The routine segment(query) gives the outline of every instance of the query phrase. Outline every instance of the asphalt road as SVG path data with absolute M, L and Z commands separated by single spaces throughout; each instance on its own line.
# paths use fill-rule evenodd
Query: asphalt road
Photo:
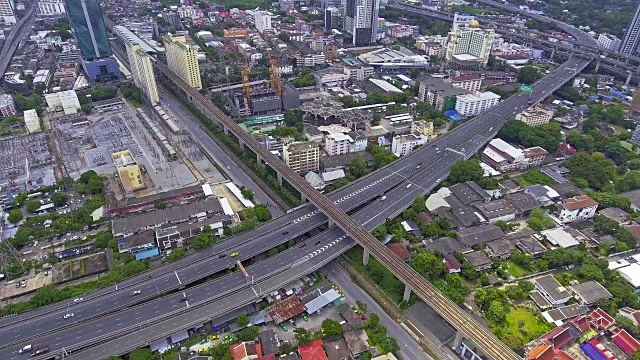
M 423 351 L 420 345 L 393 319 L 381 308 L 375 300 L 371 298 L 368 294 L 352 281 L 350 277 L 342 268 L 333 261 L 323 268 L 328 275 L 329 279 L 341 289 L 347 298 L 355 302 L 357 300 L 367 305 L 367 313 L 377 313 L 380 319 L 380 323 L 386 327 L 389 335 L 397 340 L 400 347 L 399 354 L 401 358 L 406 360 L 419 359 L 425 359 L 432 360 L 433 358 Z
M 19 43 L 31 30 L 31 25 L 35 17 L 36 4 L 34 4 L 28 11 L 14 26 L 9 34 L 6 38 L 0 53 L 0 78 L 3 77 L 17 47 Z
M 533 99 L 528 95 L 523 94 L 514 98 L 516 104 L 512 104 L 508 101 L 496 107 L 482 123 L 474 122 L 463 126 L 449 136 L 445 137 L 430 147 L 426 147 L 416 152 L 417 156 L 408 156 L 404 161 L 400 161 L 395 164 L 404 164 L 400 170 L 413 169 L 413 172 L 418 172 L 411 180 L 411 184 L 416 186 L 408 187 L 404 184 L 387 194 L 387 200 L 375 202 L 356 215 L 360 223 L 370 230 L 379 224 L 385 221 L 387 217 L 392 217 L 398 214 L 411 203 L 417 194 L 426 193 L 446 176 L 450 165 L 463 156 L 468 157 L 483 145 L 496 131 L 501 122 L 510 117 L 512 113 L 528 106 L 527 102 Z M 545 96 L 545 89 L 552 89 L 565 81 L 568 73 L 564 74 L 566 67 L 576 66 L 579 62 L 575 59 L 570 61 L 553 74 L 547 77 L 535 87 L 534 93 L 540 90 L 540 94 L 535 97 L 536 100 Z M 352 199 L 362 193 L 372 193 L 376 196 L 381 194 L 370 189 L 360 189 L 351 197 L 344 196 L 337 200 L 343 200 L 338 204 L 351 203 Z M 166 274 L 160 279 L 156 280 L 154 284 L 149 283 L 144 294 L 153 291 L 149 287 L 171 284 L 166 277 L 171 274 Z M 463 144 L 456 148 L 456 152 L 441 150 L 433 154 L 436 145 L 451 144 Z M 46 322 L 56 322 L 55 329 L 59 328 L 61 315 L 65 309 L 57 311 L 57 317 L 52 314 Z M 433 164 L 429 166 L 424 165 L 420 171 L 415 165 L 427 160 L 424 155 L 431 153 L 428 158 Z M 201 276 L 204 270 L 190 269 L 191 276 Z M 84 316 L 81 309 L 72 321 L 78 322 Z M 215 257 L 213 261 L 198 264 L 210 268 L 216 262 Z M 10 332 L 18 331 L 19 324 L 6 328 Z M 121 297 L 126 296 L 131 289 L 127 289 L 117 294 Z M 257 271 L 261 274 L 266 270 L 260 262 L 256 267 L 264 270 Z M 300 221 L 294 221 L 289 225 L 300 227 Z M 405 164 L 410 158 L 413 165 L 409 166 Z M 43 328 L 39 328 L 38 333 L 47 333 Z M 92 304 L 93 309 L 99 309 L 98 304 Z M 135 321 L 134 318 L 127 317 L 125 321 Z M 34 319 L 30 325 L 36 325 L 38 319 Z M 143 306 L 151 310 L 150 303 Z M 314 216 L 307 216 L 304 220 L 314 218 Z M 336 230 L 331 230 L 320 235 L 331 233 Z M 176 281 L 185 283 L 186 281 L 179 280 L 177 275 Z M 399 176 L 399 172 L 392 172 L 395 176 Z M 149 311 L 149 316 L 153 316 L 153 311 Z M 73 344 L 65 345 L 60 344 L 60 346 L 73 346 Z M 218 259 L 223 263 L 227 259 Z M 391 173 L 390 167 L 385 170 Z M 383 180 L 377 184 L 388 182 Z M 156 293 L 161 293 L 159 287 Z M 71 329 L 60 331 L 64 333 Z M 211 256 L 210 253 L 203 256 Z
M 191 135 L 210 156 L 224 171 L 234 183 L 241 185 L 253 190 L 255 199 L 258 203 L 271 204 L 270 211 L 274 217 L 278 217 L 284 214 L 284 211 L 278 206 L 276 202 L 269 197 L 240 167 L 236 165 L 222 149 L 200 127 L 192 117 L 185 112 L 170 92 L 165 90 L 161 84 L 157 83 L 158 89 L 163 91 L 160 102 L 168 108 L 179 120 L 184 127 Z

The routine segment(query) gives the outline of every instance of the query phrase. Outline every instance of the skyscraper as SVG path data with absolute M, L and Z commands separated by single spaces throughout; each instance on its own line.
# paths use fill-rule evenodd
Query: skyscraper
M 187 44 L 185 36 L 178 36 L 172 37 L 171 34 L 167 34 L 163 39 L 165 46 L 165 51 L 168 65 L 170 69 L 193 87 L 200 90 L 202 87 L 199 66 L 197 58 L 197 47 Z
M 620 48 L 620 52 L 625 54 L 637 56 L 639 52 L 638 48 L 640 44 L 640 5 L 639 5 L 626 31 L 625 37 Z
M 325 10 L 325 27 L 326 31 L 330 31 L 333 29 L 337 29 L 339 25 L 338 23 L 339 19 L 339 10 L 335 7 L 330 7 Z
M 114 31 L 119 38 L 125 43 L 128 59 L 130 66 L 133 79 L 136 86 L 141 89 L 151 103 L 154 104 L 158 103 L 159 99 L 153 68 L 151 54 L 157 54 L 154 49 L 124 26 L 114 26 Z
M 376 42 L 377 38 L 377 34 L 380 2 L 377 0 L 346 0 L 346 5 L 344 26 L 344 30 L 352 35 L 352 45 L 357 46 L 369 45 Z
M 15 24 L 16 22 L 15 9 L 14 5 L 13 0 L 0 0 L 0 19 L 1 19 L 7 24 Z
M 491 52 L 493 42 L 496 36 L 493 29 L 487 30 L 481 29 L 477 20 L 472 20 L 468 26 L 458 26 L 456 30 L 449 33 L 449 40 L 447 47 L 446 60 L 457 68 L 464 69 L 475 69 L 486 66 Z
M 119 71 L 117 61 L 113 58 L 105 24 L 98 0 L 65 0 L 65 8 L 68 15 L 72 31 L 82 55 L 83 60 L 82 64 L 85 71 L 91 80 L 100 82 L 113 80 L 119 78 Z

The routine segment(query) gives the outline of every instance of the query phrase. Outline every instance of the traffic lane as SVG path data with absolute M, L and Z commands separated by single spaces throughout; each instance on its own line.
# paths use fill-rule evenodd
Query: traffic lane
M 273 200 L 238 166 L 228 156 L 200 127 L 176 102 L 173 97 L 169 92 L 165 92 L 161 103 L 166 106 L 177 116 L 179 116 L 181 123 L 186 127 L 189 132 L 209 154 L 215 162 L 225 169 L 224 170 L 233 181 L 249 188 L 254 192 L 254 197 L 259 203 L 272 204 L 270 210 L 274 216 L 279 216 L 285 213 L 274 200 Z M 163 89 L 162 85 L 158 84 L 161 89 Z
M 260 291 L 265 294 L 291 283 L 291 279 L 296 279 L 319 268 L 335 258 L 335 253 L 313 257 L 309 262 L 292 268 L 268 278 L 252 287 L 246 288 L 237 292 L 239 299 L 237 303 L 226 299 L 216 301 L 202 308 L 192 310 L 182 314 L 177 318 L 169 319 L 152 326 L 132 332 L 128 335 L 94 346 L 87 350 L 65 357 L 70 360 L 77 359 L 95 359 L 107 357 L 117 352 L 123 354 L 141 345 L 163 337 L 167 334 L 175 333 L 181 329 L 188 328 L 233 311 L 239 307 L 253 302 L 259 298 Z M 353 246 L 354 242 L 348 239 L 335 246 L 340 248 L 340 253 Z
M 219 279 L 148 303 L 148 306 L 140 306 L 129 309 L 88 322 L 36 339 L 32 343 L 51 348 L 51 353 L 63 348 L 71 348 L 77 344 L 94 341 L 96 337 L 104 336 L 115 333 L 131 326 L 145 326 L 144 322 L 171 312 L 177 312 L 215 299 L 222 298 L 236 304 L 240 303 L 244 298 L 237 293 L 238 290 L 248 286 L 247 280 L 242 272 L 239 271 Z M 254 277 L 255 284 L 259 284 L 264 280 L 268 281 L 278 274 L 294 266 L 299 266 L 294 273 L 299 275 L 301 270 L 300 266 L 322 262 L 329 256 L 335 255 L 326 250 L 333 247 L 339 251 L 353 242 L 345 241 L 346 236 L 338 236 L 341 230 L 337 229 L 330 234 L 326 234 L 304 248 L 294 247 L 278 256 L 272 257 L 260 263 L 260 267 L 254 266 L 248 267 L 247 271 Z M 2 358 L 19 358 L 18 350 L 27 343 L 1 350 Z M 265 289 L 260 285 L 255 285 L 253 289 Z M 292 259 L 300 259 L 297 264 L 292 264 Z M 187 301 L 179 301 L 186 296 Z M 320 244 L 315 245 L 318 240 Z
M 368 313 L 377 313 L 380 319 L 380 323 L 386 327 L 388 331 L 388 335 L 396 339 L 400 347 L 399 354 L 402 359 L 410 360 L 413 359 L 434 359 L 424 352 L 419 344 L 402 327 L 383 310 L 377 302 L 373 299 L 361 288 L 354 283 L 349 275 L 333 260 L 323 268 L 332 282 L 337 285 L 347 298 L 353 301 L 359 301 L 366 305 Z

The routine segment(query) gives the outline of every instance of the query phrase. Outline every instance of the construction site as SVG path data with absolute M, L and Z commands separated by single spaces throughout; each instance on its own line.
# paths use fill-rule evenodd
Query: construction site
M 290 109 L 294 109 L 300 106 L 300 92 L 281 78 L 275 68 L 275 61 L 269 58 L 270 70 L 270 81 L 267 83 L 251 83 L 249 80 L 249 67 L 246 61 L 242 74 L 242 91 L 229 91 L 231 117 L 242 117 L 263 116 L 277 114 Z

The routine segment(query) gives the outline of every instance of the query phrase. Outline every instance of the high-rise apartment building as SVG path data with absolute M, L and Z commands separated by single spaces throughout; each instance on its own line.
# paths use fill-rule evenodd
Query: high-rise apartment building
M 639 5 L 628 27 L 627 27 L 625 36 L 623 41 L 620 47 L 620 52 L 625 54 L 637 56 L 639 52 L 638 49 L 640 42 L 640 5 Z
M 9 94 L 4 94 L 0 93 L 0 117 L 7 117 L 15 115 L 16 113 L 14 102 L 11 95 Z
M 478 21 L 472 20 L 468 26 L 458 27 L 456 30 L 449 33 L 449 39 L 446 56 L 447 61 L 459 68 L 470 69 L 482 67 L 486 67 L 492 47 L 492 44 L 495 39 L 495 33 L 493 29 L 489 30 L 484 30 L 479 27 Z
M 39 14 L 42 15 L 58 15 L 65 14 L 64 0 L 41 0 L 38 2 Z
M 273 29 L 272 28 L 271 19 L 272 14 L 267 11 L 257 10 L 254 13 L 254 20 L 256 29 L 261 33 L 264 33 L 264 31 Z
M 325 19 L 324 17 L 326 31 L 330 31 L 333 29 L 337 29 L 339 26 L 339 9 L 335 7 L 330 7 L 325 10 Z
M 15 8 L 13 0 L 0 0 L 0 18 L 2 18 L 5 24 L 15 24 L 17 21 L 15 14 Z
M 65 0 L 64 6 L 70 22 L 72 32 L 76 40 L 77 45 L 81 52 L 83 61 L 82 64 L 87 75 L 91 80 L 99 82 L 111 81 L 117 79 L 120 75 L 117 61 L 113 58 L 106 27 L 98 0 Z
M 362 46 L 371 44 L 376 42 L 377 36 L 380 0 L 346 0 L 346 4 L 344 24 L 344 30 L 352 35 L 352 44 L 355 46 Z
M 310 171 L 319 171 L 319 145 L 315 142 L 296 142 L 283 145 L 283 160 L 287 166 L 297 173 L 302 175 L 306 174 Z
M 186 43 L 186 36 L 176 36 L 174 37 L 169 34 L 163 38 L 165 45 L 165 50 L 168 67 L 194 88 L 198 89 L 202 88 L 199 66 L 197 58 L 197 47 Z
M 153 69 L 152 60 L 150 54 L 156 53 L 153 48 L 124 26 L 115 26 L 114 30 L 120 39 L 124 41 L 133 79 L 136 85 L 146 96 L 153 105 L 159 101 L 159 97 Z
M 621 40 L 615 36 L 610 34 L 602 33 L 604 34 L 600 34 L 597 40 L 598 45 L 607 49 L 614 51 L 618 51 L 621 45 Z

